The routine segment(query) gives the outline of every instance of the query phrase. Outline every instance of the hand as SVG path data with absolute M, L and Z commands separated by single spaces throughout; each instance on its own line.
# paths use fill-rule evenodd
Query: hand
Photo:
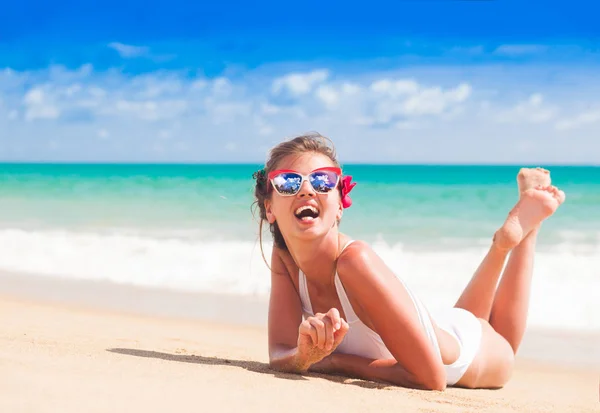
M 346 321 L 342 319 L 339 312 L 336 308 L 332 308 L 326 314 L 318 313 L 302 322 L 299 328 L 298 347 L 298 354 L 308 367 L 313 364 L 318 362 L 332 353 L 342 341 L 348 331 L 349 327 Z

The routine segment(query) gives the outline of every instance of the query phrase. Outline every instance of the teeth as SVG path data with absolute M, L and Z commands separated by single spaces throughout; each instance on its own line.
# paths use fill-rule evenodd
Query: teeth
M 298 208 L 295 212 L 296 215 L 300 214 L 303 211 L 308 209 L 315 213 L 316 214 L 318 214 L 318 210 L 314 207 L 309 205 L 305 205 Z

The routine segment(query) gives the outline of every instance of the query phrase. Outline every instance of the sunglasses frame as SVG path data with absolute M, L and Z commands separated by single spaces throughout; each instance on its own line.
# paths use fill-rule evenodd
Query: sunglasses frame
M 304 181 L 308 181 L 313 189 L 316 193 L 325 195 L 334 190 L 339 184 L 341 180 L 342 174 L 341 168 L 337 167 L 321 167 L 323 168 L 318 168 L 305 175 L 293 170 L 288 170 L 282 169 L 273 171 L 268 174 L 268 180 L 273 188 L 279 195 L 284 196 L 294 196 L 299 193 Z M 297 192 L 291 194 L 287 194 L 279 192 L 276 187 L 273 181 L 277 176 L 284 173 L 292 173 L 297 175 L 301 177 L 301 181 Z M 321 192 L 316 190 L 310 181 L 310 177 L 314 172 L 325 171 L 334 172 L 337 176 L 337 180 L 334 187 L 328 192 Z

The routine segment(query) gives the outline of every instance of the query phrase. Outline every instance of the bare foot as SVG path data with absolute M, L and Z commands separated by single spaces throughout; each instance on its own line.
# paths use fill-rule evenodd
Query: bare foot
M 527 190 L 534 188 L 541 187 L 545 188 L 551 185 L 550 171 L 539 167 L 537 168 L 521 168 L 517 176 L 518 187 L 520 196 Z
M 539 226 L 541 222 L 553 214 L 556 210 L 565 200 L 565 196 L 564 192 L 553 186 L 533 188 L 526 189 L 521 195 L 521 198 L 515 206 L 510 212 L 503 226 L 498 230 L 494 236 L 494 243 L 500 250 L 510 250 L 515 247 L 533 230 Z

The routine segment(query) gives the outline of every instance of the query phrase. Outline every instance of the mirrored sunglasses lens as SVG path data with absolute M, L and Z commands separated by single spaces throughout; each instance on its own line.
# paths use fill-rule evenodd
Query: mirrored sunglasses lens
M 310 181 L 314 189 L 318 192 L 325 193 L 329 192 L 335 188 L 338 179 L 338 175 L 333 172 L 329 171 L 318 171 L 310 174 Z
M 276 176 L 273 180 L 273 184 L 276 190 L 281 194 L 290 195 L 294 194 L 298 191 L 301 186 L 302 179 L 300 175 L 292 173 L 284 173 Z

